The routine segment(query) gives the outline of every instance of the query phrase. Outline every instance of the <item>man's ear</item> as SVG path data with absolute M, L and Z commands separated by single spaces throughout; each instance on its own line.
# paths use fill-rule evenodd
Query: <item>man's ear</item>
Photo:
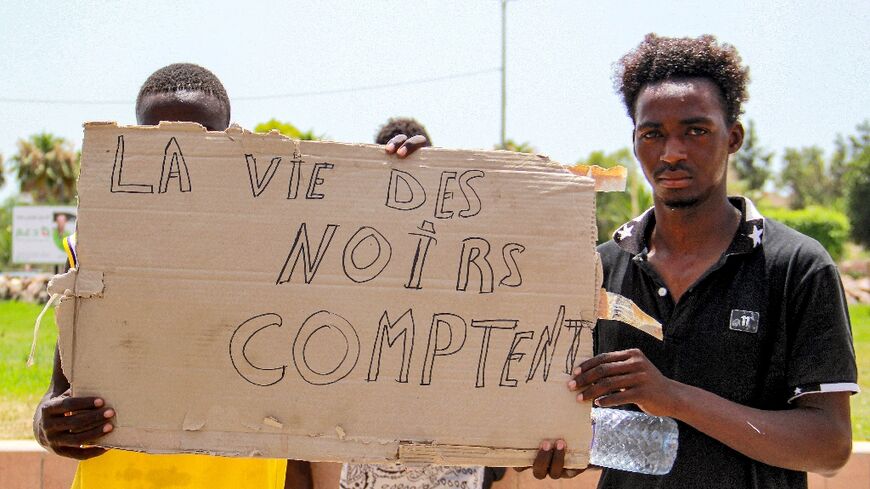
M 742 146 L 744 138 L 745 132 L 744 128 L 740 122 L 736 121 L 730 129 L 729 134 L 729 139 L 728 143 L 729 149 L 729 154 L 733 154 L 737 152 Z

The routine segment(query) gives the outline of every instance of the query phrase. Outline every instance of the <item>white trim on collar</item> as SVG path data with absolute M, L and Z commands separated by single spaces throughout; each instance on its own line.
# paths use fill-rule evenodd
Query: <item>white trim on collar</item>
M 745 214 L 744 219 L 745 221 L 758 220 L 765 220 L 764 216 L 759 212 L 754 204 L 748 197 L 737 196 L 743 199 L 745 203 Z

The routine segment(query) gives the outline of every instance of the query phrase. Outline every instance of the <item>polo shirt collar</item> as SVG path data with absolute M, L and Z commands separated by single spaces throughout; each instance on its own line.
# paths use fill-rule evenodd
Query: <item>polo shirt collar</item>
M 742 196 L 729 197 L 729 201 L 741 212 L 741 220 L 736 234 L 725 255 L 751 253 L 762 244 L 765 217 L 760 213 L 750 199 Z M 619 227 L 613 234 L 613 240 L 623 250 L 634 255 L 639 255 L 648 248 L 645 240 L 651 225 L 655 224 L 655 215 L 652 207 L 640 215 Z

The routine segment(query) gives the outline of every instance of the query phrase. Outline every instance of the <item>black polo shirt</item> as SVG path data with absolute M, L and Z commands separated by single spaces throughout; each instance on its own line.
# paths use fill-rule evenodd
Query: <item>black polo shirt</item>
M 646 240 L 656 221 L 652 209 L 619 228 L 612 240 L 599 246 L 604 272 L 604 289 L 627 297 L 663 324 L 663 341 L 616 321 L 599 321 L 594 333 L 596 353 L 639 347 L 666 377 L 703 389 L 740 404 L 767 410 L 789 410 L 792 399 L 810 392 L 858 391 L 856 366 L 846 302 L 836 266 L 820 243 L 758 213 L 751 201 L 737 197 L 729 200 L 743 215 L 735 237 L 722 257 L 675 304 L 663 281 L 648 262 Z M 681 422 L 678 455 L 672 471 L 666 476 L 651 476 L 604 469 L 599 488 L 806 488 L 806 473 L 774 467 L 752 460 Z

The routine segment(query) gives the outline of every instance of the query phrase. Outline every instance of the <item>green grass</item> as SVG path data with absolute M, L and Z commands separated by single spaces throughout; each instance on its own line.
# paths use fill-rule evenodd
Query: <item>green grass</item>
M 33 324 L 42 306 L 11 301 L 0 301 L 0 439 L 19 439 L 32 437 L 31 420 L 35 407 L 47 388 L 50 378 L 57 332 L 52 310 L 46 314 L 40 331 L 35 366 L 27 368 L 25 364 L 30 348 Z M 870 304 L 849 307 L 852 326 L 862 394 L 852 397 L 852 411 L 853 439 L 858 440 L 870 440 Z
M 31 367 L 25 366 L 32 339 L 34 322 L 42 306 L 12 301 L 0 301 L 0 439 L 19 439 L 32 437 L 31 420 L 35 407 L 46 390 L 51 375 L 57 331 L 54 321 L 54 311 L 50 310 L 43 319 L 36 351 L 35 364 Z
M 862 390 L 861 394 L 852 397 L 852 417 L 853 439 L 858 440 L 870 440 L 870 305 L 865 304 L 850 306 L 850 317 L 852 322 L 853 336 L 858 367 L 859 384 Z

